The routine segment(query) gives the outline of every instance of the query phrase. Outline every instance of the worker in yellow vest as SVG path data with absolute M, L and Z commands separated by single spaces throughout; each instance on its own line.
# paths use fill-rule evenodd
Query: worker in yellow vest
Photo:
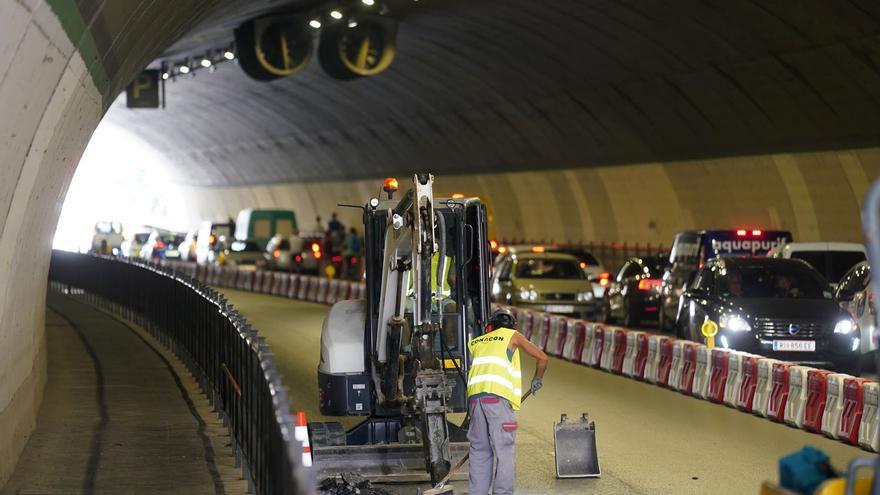
M 515 481 L 515 440 L 517 424 L 514 412 L 519 409 L 522 395 L 520 357 L 520 349 L 536 360 L 536 370 L 529 389 L 534 396 L 543 385 L 543 378 L 548 362 L 547 355 L 516 330 L 516 319 L 508 309 L 498 309 L 490 317 L 490 331 L 467 342 L 472 360 L 468 375 L 467 391 L 469 412 L 471 420 L 468 436 L 470 444 L 470 455 L 469 494 L 474 495 L 505 495 L 514 493 Z

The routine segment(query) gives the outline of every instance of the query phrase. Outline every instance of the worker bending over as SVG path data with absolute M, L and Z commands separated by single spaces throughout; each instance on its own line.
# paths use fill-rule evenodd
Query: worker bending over
M 515 440 L 517 425 L 514 411 L 519 409 L 522 395 L 520 357 L 520 349 L 536 360 L 536 369 L 530 389 L 533 396 L 543 385 L 543 377 L 548 361 L 547 355 L 515 329 L 517 320 L 508 309 L 498 309 L 490 317 L 490 331 L 467 342 L 472 359 L 467 386 L 469 415 L 471 419 L 468 437 L 470 444 L 469 495 L 489 495 L 491 486 L 493 495 L 513 494 L 515 485 Z

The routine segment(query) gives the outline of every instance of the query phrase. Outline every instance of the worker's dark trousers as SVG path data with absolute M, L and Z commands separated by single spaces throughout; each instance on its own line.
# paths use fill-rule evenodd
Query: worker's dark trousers
M 469 495 L 506 495 L 514 493 L 515 481 L 515 440 L 517 425 L 516 418 L 509 402 L 505 399 L 493 396 L 469 399 L 469 410 L 471 421 L 468 433 L 468 439 L 470 443 L 469 472 Z

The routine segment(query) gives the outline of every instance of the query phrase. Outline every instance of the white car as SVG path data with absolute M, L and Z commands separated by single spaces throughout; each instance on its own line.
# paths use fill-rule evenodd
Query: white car
M 498 265 L 509 256 L 519 253 L 525 253 L 529 252 L 540 253 L 560 253 L 569 254 L 573 256 L 578 260 L 580 268 L 582 269 L 591 283 L 594 297 L 597 301 L 601 301 L 604 297 L 605 289 L 609 283 L 611 278 L 611 274 L 594 255 L 585 249 L 576 247 L 565 247 L 546 245 L 535 245 L 526 244 L 518 245 L 504 246 L 495 260 L 494 265 Z
M 877 318 L 875 302 L 875 295 L 870 286 L 870 267 L 867 262 L 861 262 L 852 267 L 841 280 L 835 294 L 842 308 L 849 312 L 858 325 L 860 332 L 860 345 L 862 354 L 866 355 L 878 348 L 877 335 Z
M 849 270 L 855 265 L 866 260 L 866 250 L 864 244 L 843 242 L 792 242 L 775 247 L 769 251 L 768 256 L 778 258 L 803 260 L 818 270 L 834 288 L 838 283 Z

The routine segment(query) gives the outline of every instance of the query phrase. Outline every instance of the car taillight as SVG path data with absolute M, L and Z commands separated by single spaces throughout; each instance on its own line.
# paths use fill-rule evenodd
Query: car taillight
M 358 258 L 356 257 L 351 257 L 350 259 L 350 263 L 353 264 L 357 264 L 358 262 Z
M 340 263 L 342 260 L 342 256 L 337 255 L 332 257 L 331 259 L 333 263 Z
M 278 258 L 280 258 L 280 250 L 276 249 L 273 253 L 273 257 L 277 259 Z
M 608 285 L 609 284 L 610 274 L 609 272 L 601 272 L 599 276 L 599 282 L 600 286 L 604 287 Z
M 296 262 L 302 262 L 302 256 L 300 255 L 296 255 L 295 258 Z
M 639 281 L 638 289 L 644 291 L 654 290 L 658 290 L 661 285 L 661 281 L 658 279 L 654 279 L 644 278 Z

